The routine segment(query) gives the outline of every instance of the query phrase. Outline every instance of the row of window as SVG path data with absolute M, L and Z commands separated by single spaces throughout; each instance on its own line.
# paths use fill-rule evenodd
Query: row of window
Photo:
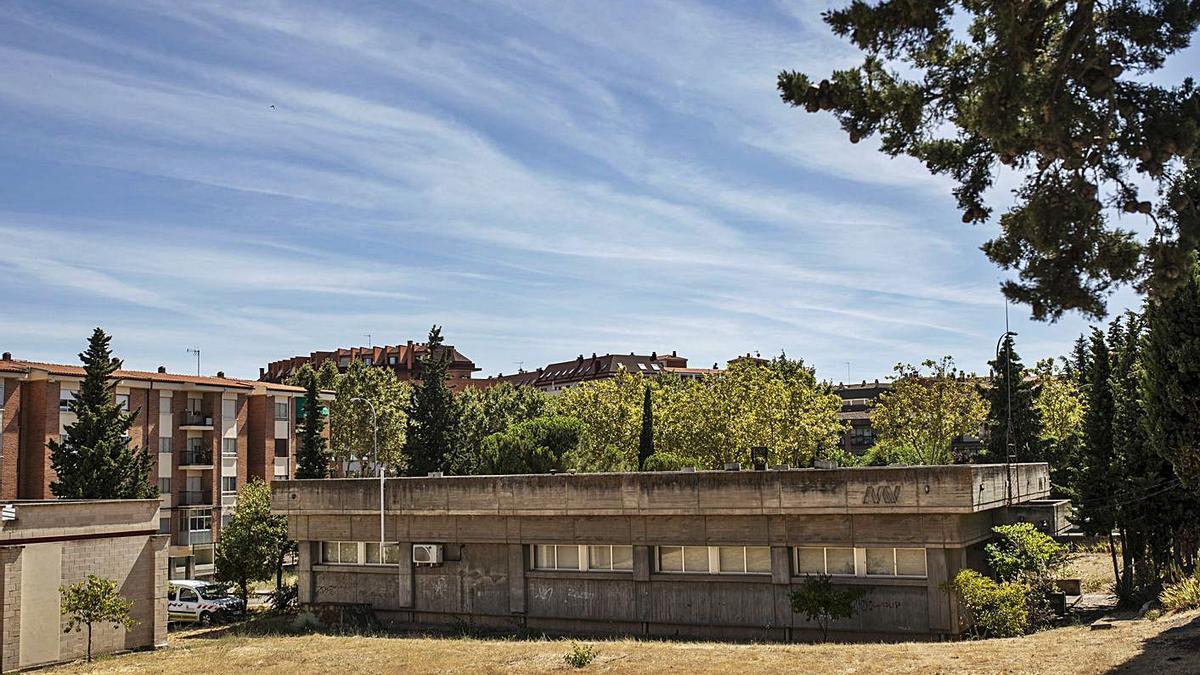
M 237 438 L 222 438 L 222 455 L 236 457 L 238 453 Z M 275 439 L 275 457 L 287 457 L 289 453 L 288 439 Z M 173 451 L 173 439 L 169 437 L 159 437 L 158 453 L 169 454 Z M 188 450 L 199 451 L 203 450 L 203 438 L 188 438 Z
M 326 564 L 359 565 L 398 565 L 401 561 L 399 545 L 394 543 L 385 543 L 381 546 L 379 542 L 351 542 L 330 541 L 321 543 L 321 562 Z
M 793 547 L 792 552 L 793 571 L 797 574 L 825 574 L 837 576 L 901 577 L 924 578 L 928 574 L 925 548 L 866 547 Z M 656 546 L 655 551 L 656 571 L 664 573 L 699 574 L 770 574 L 772 570 L 770 546 Z M 632 546 L 587 545 L 533 545 L 532 563 L 533 569 L 561 571 L 632 571 Z

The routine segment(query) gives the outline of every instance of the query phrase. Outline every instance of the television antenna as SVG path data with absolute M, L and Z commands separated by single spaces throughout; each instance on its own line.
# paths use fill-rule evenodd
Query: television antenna
M 198 348 L 188 348 L 187 351 L 190 354 L 194 354 L 196 361 L 196 372 L 197 376 L 201 376 L 201 349 L 197 347 Z

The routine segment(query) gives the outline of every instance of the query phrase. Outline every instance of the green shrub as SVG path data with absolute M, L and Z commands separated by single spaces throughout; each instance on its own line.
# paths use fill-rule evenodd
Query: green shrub
M 1165 610 L 1178 611 L 1192 609 L 1200 609 L 1200 569 L 1193 576 L 1187 577 L 1176 583 L 1167 585 L 1162 591 L 1158 599 Z
M 590 664 L 597 656 L 596 650 L 587 645 L 581 645 L 572 641 L 571 649 L 564 657 L 564 661 L 571 666 L 575 668 L 583 668 Z
M 1022 580 L 1029 575 L 1055 574 L 1065 564 L 1068 548 L 1054 541 L 1049 535 L 1038 531 L 1032 523 L 1020 523 L 994 527 L 993 532 L 1000 536 L 998 540 L 985 546 L 990 565 L 1001 581 L 1013 581 Z
M 858 587 L 835 587 L 829 575 L 813 575 L 805 578 L 801 583 L 799 588 L 791 592 L 790 599 L 793 612 L 804 615 L 807 620 L 817 622 L 822 631 L 823 639 L 827 640 L 830 620 L 849 618 L 853 616 L 858 604 L 866 594 L 866 590 Z
M 1030 623 L 1027 605 L 1030 589 L 1025 583 L 1014 581 L 998 582 L 982 575 L 974 570 L 967 569 L 959 572 L 955 577 L 952 585 L 973 619 L 975 630 L 982 635 L 993 637 L 1016 637 L 1028 632 Z
M 686 467 L 695 467 L 698 462 L 694 459 L 667 452 L 656 452 L 645 459 L 643 467 L 643 471 L 678 471 Z

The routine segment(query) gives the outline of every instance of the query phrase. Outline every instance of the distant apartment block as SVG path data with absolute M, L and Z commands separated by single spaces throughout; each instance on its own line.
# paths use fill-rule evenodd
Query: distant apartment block
M 297 445 L 297 414 L 304 389 L 285 385 L 228 378 L 222 372 L 213 377 L 173 374 L 160 367 L 157 372 L 122 370 L 116 372 L 116 397 L 126 409 L 140 412 L 130 434 L 131 445 L 151 448 L 157 460 L 153 475 L 160 493 L 159 533 L 170 534 L 168 571 L 171 578 L 203 577 L 213 573 L 214 543 L 219 539 L 221 526 L 232 516 L 238 488 L 254 477 L 267 481 L 294 476 L 294 458 Z M 79 388 L 84 372 L 80 366 L 15 360 L 6 351 L 0 361 L 0 500 L 50 499 L 50 484 L 54 478 L 47 442 L 60 439 L 75 417 L 67 406 Z
M 345 372 L 353 362 L 361 362 L 369 366 L 386 368 L 394 372 L 401 381 L 420 380 L 421 360 L 431 352 L 428 344 L 409 341 L 403 345 L 387 345 L 366 347 L 339 348 L 332 351 L 315 351 L 306 356 L 297 356 L 272 362 L 265 368 L 260 369 L 260 381 L 282 383 L 306 364 L 318 370 L 327 361 L 333 360 L 340 372 Z M 479 370 L 472 361 L 452 346 L 444 344 L 435 356 L 449 359 L 447 383 L 452 390 L 459 391 L 471 385 L 471 375 Z
M 843 449 L 856 455 L 863 455 L 876 443 L 877 437 L 870 420 L 870 408 L 886 393 L 892 389 L 892 383 L 876 380 L 869 382 L 864 380 L 859 383 L 838 383 L 832 388 L 842 399 L 842 406 L 837 417 L 846 425 L 842 437 L 842 445 Z M 952 445 L 952 451 L 959 455 L 973 455 L 983 447 L 981 437 L 974 435 L 957 437 Z
M 630 354 L 626 355 L 606 354 L 598 357 L 594 352 L 589 359 L 581 354 L 574 360 L 553 363 L 532 371 L 521 371 L 515 374 L 494 376 L 475 381 L 478 386 L 486 387 L 507 383 L 513 386 L 529 386 L 548 392 L 556 392 L 584 382 L 595 381 L 615 377 L 622 369 L 630 373 L 640 372 L 646 375 L 655 376 L 665 373 L 672 373 L 684 378 L 697 378 L 719 372 L 715 363 L 713 368 L 688 368 L 688 359 L 672 351 L 669 355 L 653 352 L 649 355 Z

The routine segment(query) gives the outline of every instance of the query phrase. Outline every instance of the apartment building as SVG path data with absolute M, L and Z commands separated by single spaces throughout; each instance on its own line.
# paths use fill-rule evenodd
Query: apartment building
M 631 373 L 639 372 L 651 376 L 672 373 L 686 379 L 693 379 L 720 372 L 714 363 L 712 368 L 689 368 L 687 358 L 678 355 L 675 350 L 668 355 L 654 352 L 648 355 L 640 355 L 633 353 L 626 355 L 606 354 L 598 357 L 594 352 L 589 359 L 580 354 L 575 360 L 552 363 L 532 371 L 523 371 L 508 375 L 500 375 L 476 381 L 477 386 L 493 386 L 505 383 L 515 386 L 528 386 L 552 393 L 585 382 L 601 380 L 613 377 L 622 369 Z
M 309 365 L 318 370 L 328 361 L 332 361 L 340 372 L 345 372 L 352 362 L 361 362 L 370 366 L 390 369 L 402 381 L 420 380 L 421 360 L 431 353 L 428 344 L 410 341 L 405 344 L 344 348 L 328 351 L 315 351 L 306 356 L 297 356 L 272 362 L 260 370 L 260 381 L 276 383 L 282 383 L 305 365 Z M 450 389 L 457 392 L 471 385 L 472 375 L 480 369 L 468 358 L 451 345 L 443 345 L 434 356 L 449 359 L 447 382 Z
M 833 390 L 842 398 L 842 406 L 838 415 L 844 426 L 842 437 L 842 449 L 859 456 L 865 453 L 876 443 L 877 437 L 870 420 L 870 410 L 880 397 L 892 389 L 892 382 L 880 382 L 877 378 L 872 383 L 865 380 L 858 383 L 839 383 L 833 386 Z M 952 444 L 952 451 L 958 456 L 971 456 L 982 450 L 983 444 L 980 435 L 964 435 L 956 438 Z M 975 378 L 979 386 L 987 386 L 989 380 L 984 378 Z
M 254 477 L 268 481 L 293 476 L 297 435 L 297 412 L 304 389 L 287 385 L 230 378 L 219 372 L 214 377 L 173 374 L 160 367 L 156 372 L 120 370 L 115 373 L 117 399 L 126 409 L 139 412 L 130 434 L 131 445 L 150 448 L 156 456 L 154 475 L 160 491 L 159 532 L 170 535 L 168 572 L 171 578 L 206 577 L 213 572 L 215 542 L 219 539 L 221 524 L 232 516 L 238 488 Z M 85 374 L 81 366 L 16 360 L 6 351 L 0 359 L 0 500 L 51 499 L 50 484 L 54 479 L 47 443 L 60 438 L 75 418 L 68 407 Z

